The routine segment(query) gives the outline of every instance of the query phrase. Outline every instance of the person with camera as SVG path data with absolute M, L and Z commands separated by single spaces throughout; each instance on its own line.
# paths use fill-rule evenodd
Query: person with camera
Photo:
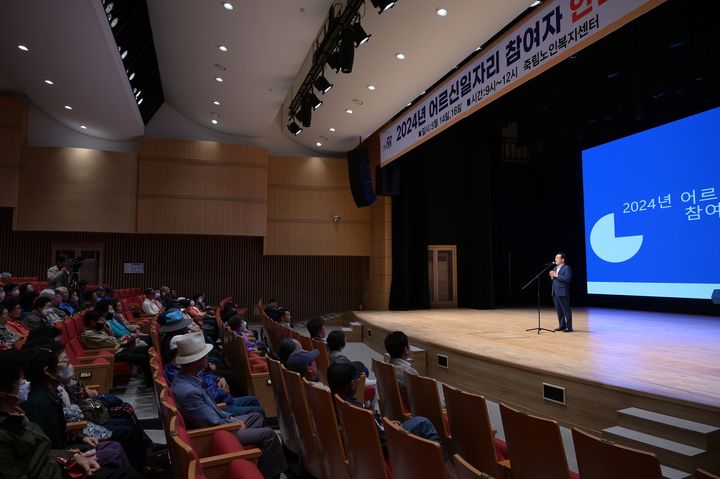
M 63 253 L 57 255 L 56 265 L 49 268 L 47 272 L 48 288 L 55 290 L 59 287 L 69 288 L 71 272 L 70 267 L 70 260 Z

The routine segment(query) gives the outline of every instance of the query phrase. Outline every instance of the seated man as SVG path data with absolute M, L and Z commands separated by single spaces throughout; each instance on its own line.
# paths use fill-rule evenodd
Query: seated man
M 142 310 L 144 314 L 156 316 L 163 312 L 164 308 L 158 300 L 161 294 L 151 288 L 147 288 L 145 292 L 146 299 L 144 301 L 142 305 Z
M 354 396 L 359 376 L 357 370 L 351 363 L 343 362 L 334 362 L 328 369 L 328 380 L 332 395 L 338 394 L 345 401 L 359 408 L 363 408 L 362 404 L 356 400 Z M 420 416 L 416 416 L 402 423 L 402 428 L 406 431 L 415 435 L 435 442 L 441 445 L 441 440 L 434 426 L 427 418 Z M 383 451 L 387 457 L 384 431 L 379 427 L 380 423 L 376 421 Z
M 225 410 L 236 416 L 252 413 L 258 413 L 265 417 L 265 412 L 256 397 L 252 396 L 247 396 L 235 398 L 230 393 L 230 388 L 226 379 L 208 370 L 203 370 L 198 373 L 198 377 L 202 380 L 202 386 L 214 400 L 217 403 L 225 403 L 227 406 Z M 184 335 L 176 335 L 170 340 L 169 347 L 169 357 L 164 369 L 164 374 L 168 384 L 172 384 L 177 374 L 180 370 L 180 366 L 175 361 L 177 354 L 177 343 Z
M 62 287 L 62 286 L 55 289 L 55 293 L 60 296 L 60 303 L 56 306 L 60 309 L 65 312 L 67 316 L 71 316 L 77 312 L 76 308 L 70 303 L 70 296 L 69 291 L 66 287 Z
M 301 343 L 297 340 L 293 338 L 286 338 L 281 341 L 278 347 L 278 358 L 283 365 L 287 367 L 287 362 L 290 355 L 297 350 L 302 349 Z
M 141 372 L 147 385 L 153 385 L 152 375 L 150 370 L 148 350 L 147 346 L 135 346 L 135 338 L 128 338 L 122 341 L 115 338 L 109 332 L 106 317 L 102 316 L 95 311 L 88 311 L 85 315 L 84 320 L 85 328 L 81 334 L 81 339 L 86 349 L 96 349 L 109 348 L 115 350 L 115 359 L 120 362 L 126 362 L 136 366 L 137 370 Z
M 413 369 L 409 361 L 411 354 L 407 335 L 401 331 L 394 331 L 385 338 L 385 348 L 390 357 L 390 362 L 394 367 L 395 374 L 403 401 L 408 405 L 407 391 L 404 374 L 404 370 L 408 370 L 412 374 L 418 374 L 417 370 Z
M 259 460 L 258 466 L 265 478 L 276 478 L 288 468 L 280 441 L 273 430 L 262 426 L 263 418 L 257 413 L 235 416 L 218 408 L 214 401 L 202 386 L 202 379 L 197 375 L 207 367 L 207 356 L 213 346 L 205 343 L 202 333 L 189 333 L 181 337 L 177 342 L 177 353 L 176 362 L 181 368 L 172 384 L 171 389 L 179 410 L 189 428 L 200 428 L 236 422 L 240 422 L 242 426 L 236 433 L 239 440 L 243 445 L 253 444 L 259 447 L 263 453 Z
M 376 384 L 376 380 L 369 377 L 369 369 L 360 361 L 352 361 L 346 356 L 342 352 L 346 344 L 346 337 L 342 330 L 332 330 L 328 336 L 326 344 L 328 349 L 329 363 L 331 364 L 335 362 L 345 362 L 353 364 L 358 372 L 358 374 L 365 374 L 366 379 L 365 384 L 366 389 L 370 390 L 373 397 L 377 395 Z

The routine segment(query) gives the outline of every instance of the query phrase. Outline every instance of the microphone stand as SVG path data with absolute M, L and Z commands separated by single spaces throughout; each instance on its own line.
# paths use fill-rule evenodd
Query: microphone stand
M 520 290 L 524 290 L 535 281 L 537 285 L 537 318 L 538 324 L 537 328 L 530 328 L 525 331 L 531 331 L 536 330 L 538 335 L 539 335 L 541 331 L 555 332 L 554 330 L 541 327 L 540 318 L 541 303 L 540 290 L 540 276 L 544 274 L 548 269 L 550 267 L 554 265 L 554 262 L 547 265 L 535 276 L 526 284 Z

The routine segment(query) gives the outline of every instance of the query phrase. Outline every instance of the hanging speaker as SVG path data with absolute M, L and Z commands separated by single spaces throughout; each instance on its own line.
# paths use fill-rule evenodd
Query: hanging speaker
M 372 180 L 370 172 L 368 151 L 364 149 L 355 149 L 347 153 L 348 163 L 348 170 L 349 180 L 353 197 L 355 202 L 358 207 L 370 206 L 376 200 L 375 192 L 373 191 Z

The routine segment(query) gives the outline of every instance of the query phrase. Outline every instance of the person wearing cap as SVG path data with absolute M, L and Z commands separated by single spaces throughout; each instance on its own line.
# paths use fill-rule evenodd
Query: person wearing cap
M 263 453 L 259 460 L 258 466 L 265 478 L 275 478 L 288 469 L 279 438 L 272 429 L 263 426 L 263 417 L 257 413 L 235 416 L 218 408 L 214 401 L 203 387 L 199 373 L 207 368 L 207 357 L 213 345 L 206 344 L 202 333 L 189 333 L 181 337 L 177 342 L 177 355 L 175 361 L 181 368 L 172 384 L 171 389 L 179 411 L 183 416 L 188 428 L 201 428 L 230 423 L 239 422 L 243 426 L 236 433 L 239 441 L 244 445 L 253 444 L 259 446 Z
M 49 288 L 54 290 L 59 286 L 69 287 L 70 277 L 71 272 L 68 268 L 69 259 L 63 253 L 57 255 L 56 264 L 47 270 L 47 279 Z
M 211 371 L 205 370 L 198 373 L 198 377 L 202 378 L 202 386 L 215 401 L 217 404 L 223 403 L 227 405 L 225 410 L 236 416 L 256 412 L 261 414 L 265 418 L 265 411 L 260 405 L 256 397 L 252 396 L 235 397 L 230 394 L 229 385 L 225 378 L 219 376 Z M 165 362 L 164 374 L 168 384 L 172 384 L 177 374 L 180 370 L 180 366 L 175 361 L 177 354 L 177 342 L 182 338 L 182 334 L 172 338 L 169 345 L 170 353 L 169 361 Z
M 323 389 L 330 390 L 319 380 L 319 372 L 317 367 L 316 360 L 320 353 L 319 350 L 315 349 L 308 351 L 298 349 L 291 354 L 288 358 L 286 366 L 288 370 L 299 373 L 303 377 L 310 382 L 311 385 Z
M 141 306 L 142 310 L 145 314 L 156 316 L 165 310 L 158 300 L 159 292 L 157 292 L 151 288 L 147 288 L 145 291 L 146 298 Z

